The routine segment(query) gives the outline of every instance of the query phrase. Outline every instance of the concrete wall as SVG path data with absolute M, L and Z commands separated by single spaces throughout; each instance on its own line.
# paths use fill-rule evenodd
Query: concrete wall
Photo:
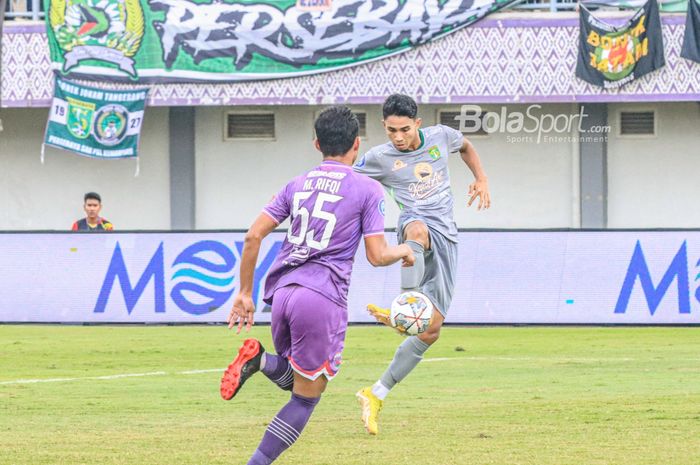
M 313 149 L 312 140 L 314 115 L 321 107 L 276 107 L 276 141 L 223 141 L 225 112 L 234 108 L 198 107 L 196 115 L 197 227 L 201 229 L 246 228 L 263 206 L 291 177 L 304 171 L 320 161 L 320 154 Z M 575 143 L 519 142 L 511 140 L 531 136 L 523 132 L 516 134 L 495 133 L 485 137 L 471 139 L 479 152 L 490 181 L 494 207 L 488 211 L 477 212 L 474 204 L 469 210 L 466 206 L 466 192 L 473 177 L 457 154 L 449 162 L 456 201 L 455 218 L 459 227 L 502 227 L 535 228 L 576 226 L 573 215 L 577 199 L 574 193 L 577 164 Z M 361 152 L 386 140 L 381 123 L 380 105 L 352 107 L 367 114 L 367 137 L 362 140 Z M 451 106 L 423 105 L 420 110 L 424 125 L 435 125 L 438 109 L 455 110 Z M 541 111 L 555 114 L 576 112 L 573 106 L 566 104 L 544 106 Z M 392 203 L 387 210 L 387 226 L 394 227 L 399 210 Z M 524 111 L 525 105 L 507 107 L 507 112 Z M 237 107 L 235 111 L 249 111 L 255 108 Z M 501 106 L 483 108 L 500 112 Z
M 696 103 L 657 103 L 653 104 L 610 104 L 608 112 L 611 128 L 608 149 L 608 228 L 700 227 L 700 208 L 696 207 L 700 195 L 700 105 Z M 639 111 L 656 109 L 656 136 L 619 137 L 619 112 L 625 110 Z
M 92 189 L 102 194 L 104 201 L 103 215 L 119 229 L 169 229 L 170 223 L 168 108 L 148 108 L 141 143 L 141 174 L 134 178 L 135 160 L 93 160 L 47 147 L 45 165 L 41 165 L 39 157 L 46 116 L 46 109 L 0 109 L 3 129 L 0 133 L 0 230 L 47 229 L 66 230 L 82 213 L 82 194 Z M 696 175 L 700 172 L 700 105 L 693 103 L 660 103 L 652 104 L 609 104 L 610 129 L 608 151 L 609 227 L 700 227 L 700 210 L 693 206 L 700 193 Z M 313 119 L 320 106 L 236 107 L 236 111 L 263 110 L 276 112 L 277 133 L 275 141 L 224 141 L 225 113 L 234 107 L 197 107 L 195 114 L 196 225 L 197 229 L 246 228 L 259 212 L 262 206 L 292 177 L 320 162 L 321 156 L 312 146 Z M 453 189 L 456 199 L 455 217 L 459 227 L 531 228 L 579 227 L 579 175 L 578 144 L 568 138 L 574 133 L 559 133 L 563 141 L 536 140 L 536 134 L 496 132 L 484 137 L 472 137 L 490 180 L 493 203 L 490 211 L 480 212 L 465 206 L 467 186 L 473 178 L 457 155 L 450 162 Z M 656 109 L 657 133 L 652 137 L 619 137 L 619 112 L 623 109 L 651 109 Z M 367 113 L 367 137 L 362 140 L 362 151 L 385 141 L 379 105 L 353 107 Z M 571 104 L 549 104 L 537 110 L 536 114 L 573 115 L 578 109 Z M 455 106 L 423 105 L 420 112 L 426 126 L 435 123 L 438 109 L 455 110 Z M 388 201 L 387 226 L 393 228 L 399 210 Z M 506 116 L 525 111 L 526 105 L 511 105 L 505 108 Z M 501 114 L 501 105 L 482 107 Z
M 140 176 L 134 177 L 136 163 L 134 159 L 116 160 L 98 160 L 86 158 L 64 151 L 47 147 L 44 165 L 40 161 L 41 145 L 48 113 L 46 109 L 0 109 L 3 130 L 0 134 L 0 230 L 48 229 L 68 230 L 75 220 L 84 216 L 82 208 L 84 192 L 92 191 L 100 193 L 103 199 L 102 215 L 114 223 L 116 229 L 170 229 L 168 150 L 168 108 L 149 108 L 144 123 L 140 149 L 141 157 Z

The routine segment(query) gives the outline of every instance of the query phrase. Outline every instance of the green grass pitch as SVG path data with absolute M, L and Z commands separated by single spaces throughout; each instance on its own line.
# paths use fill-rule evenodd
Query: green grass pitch
M 349 328 L 342 370 L 331 384 L 298 442 L 275 463 L 293 465 L 463 465 L 691 465 L 700 463 L 700 335 L 698 328 L 495 327 L 448 327 L 417 369 L 391 393 L 382 412 L 379 437 L 367 437 L 361 425 L 354 392 L 377 380 L 402 338 L 384 327 L 361 326 Z M 261 438 L 267 423 L 289 397 L 260 375 L 251 379 L 233 401 L 222 401 L 218 392 L 220 374 L 243 339 L 221 326 L 8 326 L 0 326 L 0 464 L 103 464 L 166 465 L 245 464 Z M 259 326 L 249 333 L 271 348 L 269 327 Z

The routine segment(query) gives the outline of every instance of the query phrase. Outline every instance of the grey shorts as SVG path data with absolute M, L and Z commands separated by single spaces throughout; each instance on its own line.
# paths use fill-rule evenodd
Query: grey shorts
M 425 251 L 425 271 L 421 285 L 421 290 L 431 301 L 444 318 L 449 310 L 454 291 L 458 260 L 458 245 L 450 240 L 418 218 L 405 220 L 397 230 L 399 244 L 403 242 L 403 231 L 406 225 L 414 221 L 421 221 L 428 227 L 430 238 L 430 249 Z

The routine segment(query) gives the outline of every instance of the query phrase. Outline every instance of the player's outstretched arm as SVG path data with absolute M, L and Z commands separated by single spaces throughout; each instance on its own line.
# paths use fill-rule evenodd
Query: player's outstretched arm
M 487 177 L 483 169 L 479 155 L 474 147 L 468 139 L 464 136 L 460 152 L 461 157 L 474 176 L 475 181 L 469 185 L 468 197 L 469 195 L 468 205 L 469 207 L 478 196 L 479 198 L 478 210 L 488 209 L 491 203 Z
M 234 325 L 238 325 L 237 332 L 239 334 L 244 324 L 247 332 L 254 323 L 254 316 L 255 306 L 252 298 L 253 282 L 255 267 L 257 261 L 262 240 L 273 231 L 278 223 L 268 215 L 261 212 L 246 234 L 242 253 L 240 271 L 240 286 L 239 291 L 234 299 L 233 306 L 227 320 L 229 329 L 233 328 Z
M 369 236 L 365 237 L 366 256 L 371 265 L 376 267 L 381 266 L 388 266 L 402 259 L 402 266 L 413 266 L 415 259 L 412 249 L 407 244 L 403 244 L 396 246 L 389 246 L 383 233 L 377 235 Z

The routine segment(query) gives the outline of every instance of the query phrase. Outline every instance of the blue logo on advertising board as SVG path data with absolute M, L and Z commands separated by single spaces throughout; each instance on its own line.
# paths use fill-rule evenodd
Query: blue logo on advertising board
M 172 281 L 178 281 L 173 287 L 170 294 L 173 301 L 178 307 L 187 313 L 199 315 L 214 311 L 221 307 L 230 297 L 234 289 L 231 285 L 234 279 L 233 272 L 236 260 L 231 250 L 222 243 L 215 241 L 200 241 L 188 247 L 180 253 L 173 263 L 173 268 L 179 265 L 186 265 L 178 268 L 172 277 Z M 201 256 L 208 252 L 218 260 L 210 261 Z
M 205 240 L 189 245 L 177 255 L 170 268 L 172 287 L 170 293 L 171 300 L 183 312 L 194 315 L 201 315 L 218 310 L 230 299 L 235 290 L 234 274 L 237 261 L 236 254 L 240 257 L 243 247 L 243 241 L 236 241 L 234 250 L 219 241 Z M 134 285 L 127 269 L 125 258 L 119 242 L 117 242 L 94 309 L 94 313 L 104 313 L 117 280 L 129 315 L 144 293 L 149 283 L 153 281 L 154 301 L 154 312 L 163 314 L 166 310 L 166 303 L 164 251 L 164 242 L 160 243 Z M 263 282 L 283 242 L 277 240 L 270 247 L 254 271 L 253 301 L 259 303 Z
M 674 280 L 676 281 L 678 301 L 678 311 L 682 314 L 691 314 L 690 301 L 690 291 L 687 246 L 686 240 L 682 244 L 658 284 L 654 285 L 645 256 L 639 241 L 637 241 L 615 308 L 615 313 L 625 313 L 635 284 L 638 278 L 651 315 L 653 316 Z M 695 291 L 695 299 L 700 303 L 700 286 Z M 700 273 L 696 274 L 695 281 L 700 280 Z M 700 259 L 694 266 L 700 267 Z

